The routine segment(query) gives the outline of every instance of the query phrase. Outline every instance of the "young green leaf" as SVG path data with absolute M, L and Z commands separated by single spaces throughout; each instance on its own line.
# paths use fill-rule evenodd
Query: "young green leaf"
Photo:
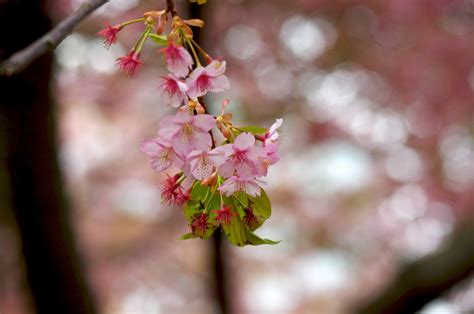
M 255 135 L 261 135 L 266 133 L 267 129 L 265 128 L 253 126 L 247 126 L 245 127 L 239 127 L 239 130 L 246 132 L 249 132 Z
M 165 35 L 159 35 L 150 33 L 148 36 L 155 42 L 160 45 L 167 46 L 168 44 L 167 40 L 167 36 Z
M 274 241 L 267 239 L 263 239 L 258 236 L 252 232 L 248 230 L 246 230 L 246 232 L 247 244 L 256 245 L 260 245 L 264 244 L 273 245 L 280 243 L 282 241 Z
M 192 217 L 198 212 L 202 210 L 202 206 L 200 202 L 192 200 L 189 200 L 186 204 L 183 209 L 184 214 L 187 220 L 190 222 L 192 221 Z
M 185 240 L 195 238 L 199 237 L 198 236 L 192 233 L 188 233 L 184 235 L 180 237 L 179 236 L 179 240 Z
M 255 213 L 259 215 L 265 219 L 268 219 L 271 215 L 271 204 L 269 199 L 264 189 L 261 189 L 261 193 L 259 197 L 253 198 L 254 197 L 249 197 L 249 198 L 253 204 L 252 208 L 255 212 Z
M 241 217 L 236 216 L 232 218 L 232 222 L 227 226 L 222 227 L 225 234 L 231 243 L 238 246 L 244 246 L 247 242 L 246 235 L 246 231 L 243 226 L 243 224 L 240 218 Z
M 210 193 L 210 188 L 207 186 L 205 186 L 201 185 L 199 181 L 195 181 L 191 193 L 191 199 L 194 200 L 202 200 Z

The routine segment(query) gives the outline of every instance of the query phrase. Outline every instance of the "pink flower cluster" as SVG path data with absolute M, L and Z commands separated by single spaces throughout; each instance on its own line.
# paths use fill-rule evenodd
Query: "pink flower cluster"
M 193 115 L 184 107 L 174 116 L 167 116 L 163 118 L 159 126 L 158 137 L 145 141 L 140 149 L 149 156 L 151 167 L 158 173 L 173 167 L 179 169 L 185 177 L 189 177 L 201 181 L 209 178 L 215 174 L 225 179 L 218 189 L 222 195 L 231 196 L 236 192 L 241 191 L 253 197 L 260 195 L 260 188 L 264 183 L 259 179 L 267 174 L 268 167 L 279 160 L 277 149 L 279 145 L 278 130 L 282 123 L 281 118 L 277 120 L 260 140 L 256 142 L 256 136 L 247 132 L 242 132 L 235 138 L 234 142 L 213 148 L 212 131 L 216 126 L 216 121 L 214 117 L 208 114 L 201 114 Z M 163 196 L 167 201 L 170 197 Z
M 141 150 L 149 156 L 151 168 L 158 173 L 169 170 L 173 171 L 173 175 L 166 174 L 161 190 L 162 201 L 171 205 L 184 205 L 185 215 L 189 222 L 191 233 L 183 236 L 183 240 L 195 237 L 208 238 L 219 227 L 224 231 L 231 243 L 241 246 L 249 244 L 276 244 L 277 242 L 260 238 L 252 232 L 263 224 L 264 220 L 269 218 L 271 210 L 270 201 L 262 187 L 265 183 L 261 180 L 268 174 L 268 168 L 279 160 L 278 149 L 280 144 L 279 131 L 283 119 L 278 119 L 269 129 L 263 132 L 261 128 L 235 126 L 232 122 L 232 114 L 223 112 L 229 100 L 223 101 L 221 114 L 216 117 L 208 114 L 201 97 L 211 92 L 216 93 L 226 91 L 231 84 L 225 74 L 227 62 L 213 59 L 194 41 L 192 27 L 204 27 L 204 21 L 197 19 L 182 20 L 173 10 L 147 11 L 141 18 L 124 22 L 113 26 L 106 24 L 106 28 L 98 32 L 107 48 L 116 43 L 118 34 L 124 27 L 136 23 L 143 23 L 145 28 L 128 54 L 117 59 L 117 64 L 126 75 L 132 77 L 143 64 L 140 58 L 140 54 L 148 38 L 165 47 L 158 50 L 163 55 L 169 73 L 160 77 L 158 88 L 162 104 L 178 108 L 176 114 L 164 117 L 160 122 L 157 136 L 142 143 Z M 171 17 L 170 32 L 163 34 L 169 13 Z M 206 61 L 207 65 L 201 66 L 202 59 Z M 192 55 L 186 50 L 185 45 L 189 47 Z
M 190 74 L 190 70 L 194 64 L 191 56 L 187 50 L 183 47 L 173 43 L 169 43 L 167 47 L 161 50 L 167 62 L 167 67 L 170 72 L 168 75 L 161 77 L 159 89 L 163 103 L 169 106 L 178 107 L 184 103 L 189 99 L 195 99 L 204 95 L 209 92 L 221 92 L 229 88 L 229 80 L 224 74 L 226 67 L 226 61 L 222 62 L 215 60 L 205 67 L 198 65 Z

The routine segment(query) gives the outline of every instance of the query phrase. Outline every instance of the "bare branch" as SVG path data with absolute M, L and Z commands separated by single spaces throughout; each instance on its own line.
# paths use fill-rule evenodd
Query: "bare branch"
M 176 16 L 177 15 L 177 11 L 175 10 L 175 6 L 173 0 L 168 0 L 166 1 L 167 3 L 167 7 L 166 11 L 170 13 L 171 13 L 172 17 Z
M 110 0 L 90 0 L 83 3 L 79 9 L 70 16 L 60 22 L 57 26 L 34 42 L 27 47 L 15 53 L 8 59 L 0 63 L 0 76 L 11 76 L 22 71 L 24 69 L 35 60 L 42 55 L 55 49 L 74 29 L 78 24 L 93 12 Z

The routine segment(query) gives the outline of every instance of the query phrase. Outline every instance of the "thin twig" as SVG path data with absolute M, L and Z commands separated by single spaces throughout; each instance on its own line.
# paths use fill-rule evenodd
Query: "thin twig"
M 0 63 L 0 76 L 11 76 L 23 70 L 31 63 L 39 57 L 46 53 L 55 49 L 74 29 L 78 24 L 93 12 L 110 0 L 90 0 L 83 3 L 80 8 L 71 15 L 62 21 L 53 29 L 25 48 L 15 53 L 8 59 Z
M 166 0 L 167 6 L 167 7 L 166 11 L 172 14 L 170 15 L 173 17 L 177 15 L 177 10 L 176 12 L 173 0 Z

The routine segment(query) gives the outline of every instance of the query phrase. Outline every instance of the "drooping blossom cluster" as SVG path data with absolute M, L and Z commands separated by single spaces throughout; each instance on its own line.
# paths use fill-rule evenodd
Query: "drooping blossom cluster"
M 134 46 L 126 56 L 117 59 L 117 63 L 121 70 L 132 77 L 143 63 L 140 59 L 140 52 L 145 42 L 149 38 L 163 47 L 157 50 L 166 62 L 168 73 L 158 78 L 158 91 L 162 105 L 178 108 L 174 115 L 165 116 L 159 123 L 157 136 L 142 143 L 141 149 L 149 158 L 151 168 L 157 173 L 168 172 L 161 188 L 161 195 L 164 203 L 183 206 L 185 215 L 189 222 L 190 233 L 182 237 L 184 239 L 196 237 L 207 238 L 219 227 L 232 243 L 240 246 L 245 245 L 274 244 L 278 242 L 260 238 L 253 233 L 271 214 L 270 202 L 263 188 L 265 184 L 263 178 L 268 174 L 268 168 L 279 160 L 278 151 L 280 143 L 279 130 L 283 121 L 279 119 L 267 129 L 237 126 L 232 121 L 232 113 L 225 113 L 224 108 L 229 104 L 229 100 L 223 101 L 221 115 L 215 116 L 208 114 L 202 98 L 209 93 L 217 93 L 230 89 L 229 81 L 225 74 L 226 62 L 213 59 L 194 41 L 191 26 L 202 27 L 204 22 L 196 19 L 184 20 L 177 15 L 173 16 L 169 33 L 163 34 L 164 25 L 168 20 L 168 11 L 148 11 L 143 18 L 108 27 L 97 34 L 104 38 L 104 43 L 107 48 L 116 42 L 118 32 L 129 24 L 140 22 L 145 23 L 145 29 Z

